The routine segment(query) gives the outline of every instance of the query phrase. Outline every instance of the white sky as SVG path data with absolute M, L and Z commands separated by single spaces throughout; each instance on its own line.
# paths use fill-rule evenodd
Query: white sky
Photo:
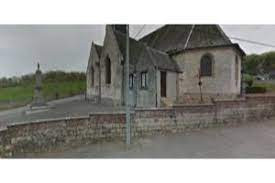
M 79 71 L 85 71 L 88 61 L 90 46 L 92 41 L 102 45 L 105 32 L 105 25 L 0 25 L 0 61 L 1 65 L 0 70 L 0 77 L 10 77 L 15 75 L 18 76 L 25 74 L 34 72 L 36 68 L 36 64 L 39 60 L 41 64 L 42 71 L 54 70 Z M 275 25 L 221 25 L 226 34 L 230 37 L 239 37 L 245 39 L 262 42 L 275 45 Z M 252 44 L 231 40 L 234 42 L 239 43 L 247 54 L 254 53 L 260 53 L 272 50 L 272 48 L 260 46 Z M 162 25 L 146 25 L 143 31 L 137 38 L 139 38 L 154 30 Z M 130 25 L 130 35 L 133 36 L 139 31 L 142 25 Z

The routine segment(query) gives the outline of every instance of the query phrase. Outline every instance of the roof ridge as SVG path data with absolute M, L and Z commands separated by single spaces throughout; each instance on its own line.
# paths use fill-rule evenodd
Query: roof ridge
M 229 37 L 228 37 L 220 26 L 219 24 L 215 24 L 217 28 L 220 32 L 222 36 L 222 37 L 229 41 L 231 44 L 232 42 Z
M 153 57 L 153 56 L 149 50 L 149 47 L 145 46 L 146 49 L 148 54 L 151 59 L 149 60 L 152 60 L 153 65 L 156 66 L 157 66 L 157 64 L 154 58 Z
M 142 44 L 146 47 L 152 50 L 153 51 L 163 54 L 169 56 L 169 54 L 165 52 L 154 48 L 149 46 L 144 43 L 141 42 L 141 44 Z
M 193 24 L 191 28 L 188 36 L 185 43 L 184 49 L 186 49 L 188 45 L 190 39 L 192 35 L 194 29 L 196 25 L 197 24 Z
M 135 39 L 129 36 L 129 39 L 135 42 L 140 45 L 145 46 L 143 47 L 147 47 L 152 50 L 163 54 L 168 55 L 167 53 L 157 49 L 149 46 L 143 42 Z M 116 33 L 126 37 L 126 35 L 120 32 L 116 31 L 113 31 Z
M 145 46 L 147 51 L 154 65 L 154 66 L 158 66 L 158 64 L 154 57 L 151 52 L 152 50 L 152 52 L 156 52 L 163 55 L 164 56 L 166 56 L 172 61 L 171 64 L 174 64 L 175 68 L 177 72 L 181 72 L 181 70 L 179 66 L 175 60 L 171 57 L 170 56 L 169 54 L 160 50 L 158 50 L 154 48 L 150 47 L 146 45 Z

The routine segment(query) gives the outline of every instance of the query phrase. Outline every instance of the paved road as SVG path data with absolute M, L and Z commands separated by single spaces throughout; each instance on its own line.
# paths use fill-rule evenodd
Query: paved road
M 122 108 L 114 108 L 110 106 L 93 104 L 93 103 L 84 99 L 84 96 L 74 96 L 76 97 L 72 97 L 58 100 L 49 102 L 50 106 L 51 105 L 55 107 L 51 109 L 50 110 L 37 113 L 27 114 L 23 113 L 29 108 L 27 107 L 22 107 L 10 110 L 0 112 L 0 128 L 2 125 L 2 127 L 10 123 L 14 123 L 15 122 L 17 123 L 27 121 L 32 121 L 41 119 L 58 118 L 64 117 L 87 116 L 89 113 L 94 112 L 122 110 Z
M 229 128 L 223 128 L 207 129 L 197 132 L 191 132 L 185 135 L 181 134 L 166 136 L 160 136 L 135 140 L 131 148 L 127 150 L 122 142 L 104 143 L 85 146 L 69 150 L 63 152 L 42 154 L 29 154 L 25 157 L 36 158 L 275 158 L 275 119 L 264 122 L 245 124 L 241 126 Z

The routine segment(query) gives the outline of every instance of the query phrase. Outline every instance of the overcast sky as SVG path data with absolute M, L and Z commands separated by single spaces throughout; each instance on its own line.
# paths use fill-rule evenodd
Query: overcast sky
M 1 65 L 0 70 L 0 77 L 4 77 L 19 76 L 25 74 L 34 72 L 36 68 L 36 63 L 40 62 L 42 71 L 54 70 L 79 71 L 85 71 L 88 61 L 90 47 L 92 41 L 99 44 L 102 44 L 105 32 L 105 25 L 0 25 L 0 61 Z M 222 28 L 229 37 L 236 37 L 275 45 L 275 25 L 222 25 Z M 239 43 L 247 54 L 254 53 L 260 53 L 274 49 L 274 48 L 265 47 L 233 40 L 233 42 Z M 137 39 L 161 26 L 159 25 L 146 25 Z M 130 34 L 133 38 L 143 25 L 130 25 Z

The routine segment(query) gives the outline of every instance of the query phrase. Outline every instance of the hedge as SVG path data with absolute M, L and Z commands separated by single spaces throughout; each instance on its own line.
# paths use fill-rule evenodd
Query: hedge
M 266 87 L 258 86 L 255 86 L 251 87 L 246 87 L 246 93 L 266 93 L 267 89 L 266 91 Z

